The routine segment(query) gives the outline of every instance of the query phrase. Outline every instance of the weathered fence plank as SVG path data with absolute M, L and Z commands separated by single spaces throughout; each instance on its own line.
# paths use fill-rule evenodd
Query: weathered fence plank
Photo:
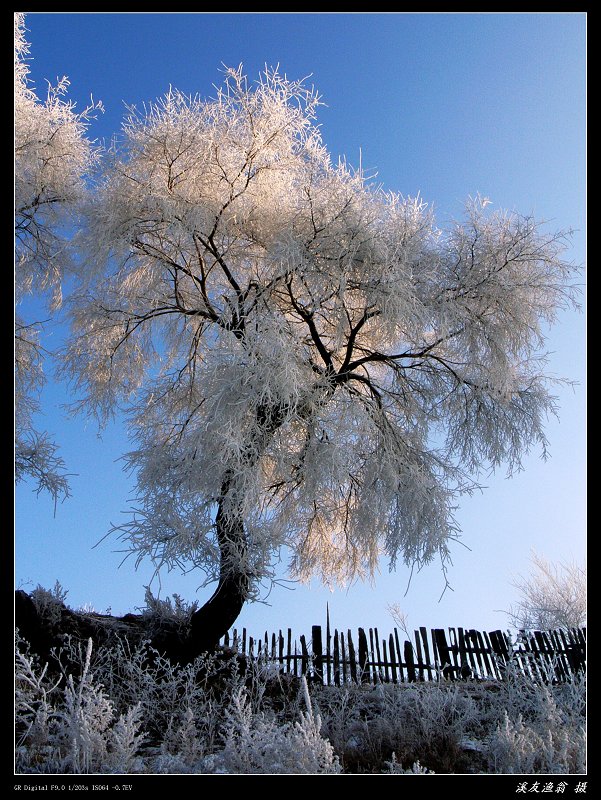
M 388 659 L 386 639 L 382 639 L 383 666 L 383 678 L 386 683 L 390 683 L 389 667 L 390 665 Z
M 455 628 L 449 628 L 450 651 L 453 663 L 452 666 L 451 676 L 456 679 L 461 676 L 461 663 L 457 638 L 457 632 Z
M 347 631 L 349 653 L 350 671 L 351 680 L 354 684 L 358 682 L 357 665 L 354 643 L 353 644 L 350 628 Z
M 413 649 L 411 642 L 405 640 L 404 649 L 404 658 L 407 670 L 408 680 L 410 682 L 416 682 L 416 675 L 414 658 Z
M 457 630 L 457 639 L 459 651 L 459 657 L 462 673 L 463 676 L 467 676 L 468 669 L 470 673 L 475 672 L 473 661 L 473 654 L 469 645 L 469 641 L 466 641 L 466 636 L 463 628 L 459 627 Z M 468 661 L 468 650 L 469 652 L 469 664 Z
M 374 633 L 375 647 L 376 649 L 375 654 L 377 661 L 377 671 L 380 682 L 385 681 L 384 672 L 382 668 L 382 660 L 380 652 L 379 640 L 379 636 L 377 628 L 374 628 Z M 370 630 L 370 637 L 371 635 L 371 628 Z
M 322 635 L 321 626 L 312 626 L 312 641 L 313 665 L 316 681 L 323 684 L 324 683 L 323 662 Z
M 223 637 L 222 644 L 236 649 L 247 657 L 276 664 L 280 673 L 297 676 L 311 674 L 314 680 L 323 684 L 340 686 L 350 683 L 401 683 L 445 678 L 455 680 L 504 680 L 508 669 L 517 670 L 535 682 L 565 682 L 574 674 L 586 669 L 586 629 L 521 632 L 513 643 L 503 631 L 482 632 L 465 628 L 434 629 L 418 628 L 411 639 L 401 644 L 397 628 L 387 637 L 381 639 L 377 628 L 369 628 L 369 642 L 364 628 L 358 628 L 358 652 L 355 646 L 350 628 L 346 634 L 336 628 L 332 634 L 328 620 L 324 639 L 321 625 L 312 626 L 310 653 L 305 636 L 299 636 L 300 648 L 293 639 L 291 627 L 270 635 L 267 631 L 259 638 L 248 637 L 246 627 L 240 632 L 235 628 Z
M 420 638 L 418 633 L 416 630 L 415 635 L 416 651 L 417 662 L 419 673 L 419 680 L 422 681 L 424 680 L 424 669 L 425 665 L 423 659 L 421 647 Z
M 330 686 L 332 682 L 331 677 L 331 640 L 330 625 L 329 604 L 327 604 L 326 619 L 326 671 L 324 683 Z
M 376 666 L 376 657 L 375 653 L 374 642 L 373 629 L 369 627 L 369 651 L 371 670 L 371 674 L 374 683 L 380 683 L 380 677 L 379 672 Z
M 420 627 L 419 629 L 423 644 L 424 651 L 427 667 L 428 680 L 432 680 L 432 664 L 428 644 L 427 631 L 425 627 Z
M 501 679 L 501 672 L 491 640 L 488 633 L 483 632 L 483 638 L 487 649 L 490 667 L 490 676 L 494 679 Z
M 368 651 L 366 634 L 363 628 L 358 628 L 358 635 L 359 658 L 360 674 L 360 683 L 371 683 L 368 664 Z
M 392 683 L 397 684 L 398 683 L 397 672 L 397 665 L 395 653 L 395 644 L 393 634 L 389 634 L 389 651 L 390 655 L 391 667 Z
M 478 638 L 477 631 L 470 629 L 466 633 L 471 646 L 470 649 L 470 655 L 471 667 L 475 676 L 482 677 L 486 674 L 486 668 L 484 664 L 483 653 L 483 643 Z
M 399 677 L 401 682 L 404 682 L 403 663 L 403 657 L 402 653 L 397 629 L 395 627 L 394 629 L 395 645 L 399 668 Z
M 438 655 L 438 665 L 444 677 L 452 677 L 452 661 L 449 647 L 446 638 L 445 633 L 443 629 L 434 629 L 432 632 Z
M 496 674 L 493 666 L 491 657 L 492 653 L 492 649 L 490 643 L 483 633 L 475 631 L 476 636 L 481 649 L 482 659 L 484 666 L 484 672 L 482 677 L 490 679 L 496 677 Z
M 337 687 L 341 685 L 340 664 L 339 642 L 338 633 L 336 628 L 334 633 L 333 654 L 333 661 L 334 683 Z
M 286 666 L 287 668 L 286 670 L 289 674 L 291 671 L 291 665 L 292 643 L 292 633 L 291 628 L 287 628 L 287 657 Z
M 300 635 L 299 639 L 301 646 L 302 653 L 301 670 L 301 675 L 305 676 L 308 674 L 309 664 L 309 657 L 307 645 L 305 635 Z

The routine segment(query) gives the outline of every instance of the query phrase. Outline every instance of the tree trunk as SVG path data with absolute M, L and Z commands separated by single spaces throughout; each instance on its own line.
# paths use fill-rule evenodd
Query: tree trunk
M 215 650 L 219 641 L 231 627 L 239 615 L 249 595 L 251 577 L 248 572 L 247 559 L 247 542 L 242 513 L 224 512 L 225 499 L 232 488 L 234 477 L 228 469 L 224 477 L 216 520 L 217 541 L 220 549 L 220 578 L 217 589 L 209 600 L 191 618 L 191 650 L 194 655 Z M 272 436 L 285 419 L 287 406 L 283 405 L 267 406 L 262 405 L 257 408 L 255 436 L 252 442 L 248 443 L 246 451 L 246 464 L 256 464 Z
M 244 568 L 247 544 L 243 521 L 240 517 L 232 519 L 223 513 L 223 500 L 219 506 L 216 518 L 217 539 L 220 550 L 220 578 L 217 589 L 212 596 L 191 618 L 191 644 L 193 655 L 215 650 L 219 641 L 231 627 L 239 615 L 249 595 L 250 579 Z M 224 483 L 225 494 L 231 483 L 231 477 L 227 477 Z

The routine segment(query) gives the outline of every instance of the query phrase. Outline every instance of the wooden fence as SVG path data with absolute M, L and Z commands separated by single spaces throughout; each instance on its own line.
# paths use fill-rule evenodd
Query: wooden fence
M 586 629 L 521 632 L 513 642 L 504 631 L 482 632 L 464 628 L 432 629 L 421 627 L 415 631 L 412 640 L 401 640 L 397 628 L 387 637 L 380 638 L 377 628 L 359 629 L 354 639 L 349 628 L 346 634 L 336 629 L 331 634 L 329 616 L 324 637 L 321 626 L 313 626 L 310 643 L 303 635 L 293 642 L 291 629 L 253 639 L 244 628 L 240 633 L 235 629 L 222 640 L 222 645 L 234 648 L 249 658 L 275 667 L 281 673 L 297 676 L 305 675 L 313 681 L 327 685 L 395 683 L 446 680 L 503 680 L 510 669 L 515 669 L 537 682 L 564 682 L 572 675 L 586 669 Z

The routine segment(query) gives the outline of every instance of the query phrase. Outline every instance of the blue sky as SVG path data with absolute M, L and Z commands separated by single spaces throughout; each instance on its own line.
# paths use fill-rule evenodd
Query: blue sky
M 586 17 L 583 13 L 465 14 L 113 14 L 44 13 L 26 15 L 27 39 L 31 44 L 31 75 L 40 96 L 46 83 L 66 74 L 71 82 L 69 96 L 83 109 L 92 94 L 107 110 L 90 128 L 90 137 L 108 140 L 119 129 L 125 105 L 139 105 L 164 93 L 172 85 L 187 93 L 209 96 L 221 81 L 222 65 L 242 65 L 252 79 L 267 63 L 294 79 L 309 75 L 325 103 L 318 118 L 330 152 L 371 170 L 386 188 L 422 198 L 434 207 L 439 225 L 462 214 L 462 201 L 478 192 L 490 198 L 495 206 L 533 214 L 554 229 L 575 229 L 566 259 L 585 264 L 585 108 Z M 463 499 L 457 513 L 463 544 L 454 545 L 449 579 L 453 588 L 438 601 L 445 584 L 437 563 L 414 575 L 407 595 L 408 570 L 401 568 L 391 576 L 384 563 L 376 582 L 331 592 L 318 585 L 274 588 L 268 602 L 245 609 L 239 621 L 253 632 L 290 627 L 298 634 L 325 620 L 326 601 L 335 627 L 392 629 L 387 603 L 398 602 L 407 613 L 410 626 L 498 628 L 508 624 L 502 612 L 516 599 L 511 576 L 526 570 L 532 547 L 553 561 L 585 558 L 585 314 L 564 312 L 548 337 L 549 371 L 579 384 L 559 391 L 560 422 L 549 420 L 550 460 L 542 463 L 538 452 L 524 459 L 525 471 L 507 481 L 502 473 L 481 479 L 488 488 L 480 495 Z M 126 512 L 132 481 L 121 472 L 118 459 L 129 448 L 121 420 L 99 435 L 92 423 L 66 417 L 60 405 L 72 399 L 67 388 L 49 381 L 39 425 L 55 434 L 72 477 L 73 497 L 53 510 L 52 502 L 22 483 L 16 488 L 15 582 L 28 589 L 61 581 L 74 608 L 85 603 L 120 615 L 143 605 L 144 587 L 153 575 L 149 564 L 134 570 L 133 558 L 120 567 L 119 541 L 112 537 L 93 547 Z M 162 575 L 161 597 L 176 591 L 189 600 L 207 598 L 211 589 L 196 592 L 202 576 Z M 46 347 L 59 347 L 63 334 L 59 321 L 47 328 Z

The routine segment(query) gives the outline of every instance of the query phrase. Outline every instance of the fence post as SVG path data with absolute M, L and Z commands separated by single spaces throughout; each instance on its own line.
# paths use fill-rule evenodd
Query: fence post
M 291 669 L 292 643 L 292 632 L 289 627 L 287 630 L 287 659 L 286 670 L 287 674 L 291 674 L 292 670 Z M 295 644 L 295 656 L 296 654 L 296 642 Z M 294 662 L 296 668 L 296 658 Z
M 346 654 L 345 639 L 344 634 L 341 630 L 340 635 L 341 663 L 342 681 L 343 685 L 344 684 L 348 683 L 347 678 L 347 665 L 348 663 Z
M 321 626 L 312 626 L 312 647 L 314 659 L 314 665 L 315 677 L 318 682 L 324 684 L 323 659 L 322 633 Z
M 391 666 L 392 680 L 394 684 L 398 683 L 397 678 L 396 659 L 395 654 L 395 645 L 394 641 L 393 634 L 389 634 L 389 651 Z
M 396 626 L 394 629 L 394 635 L 396 651 L 397 656 L 398 660 L 399 674 L 400 682 L 404 682 L 405 678 L 404 679 L 403 666 L 404 660 L 402 655 L 398 633 Z
M 419 629 L 421 636 L 423 644 L 423 648 L 426 661 L 427 668 L 428 680 L 432 680 L 432 673 L 431 660 L 428 643 L 427 631 L 425 627 L 420 627 Z
M 433 640 L 435 641 L 439 659 L 439 665 L 445 678 L 453 677 L 453 668 L 449 645 L 447 643 L 446 636 L 443 629 L 433 629 Z
M 351 680 L 354 684 L 358 682 L 356 657 L 355 648 L 353 643 L 350 628 L 347 631 L 347 637 L 349 657 L 350 671 Z
M 301 668 L 301 675 L 306 675 L 308 671 L 309 657 L 307 645 L 305 635 L 300 635 L 300 641 L 302 653 Z
M 333 657 L 333 670 L 334 684 L 339 687 L 341 683 L 340 666 L 340 659 L 339 644 L 338 631 L 336 628 L 334 634 Z
M 378 676 L 380 682 L 385 682 L 384 670 L 382 667 L 382 660 L 380 651 L 379 640 L 379 636 L 377 628 L 374 628 L 375 654 L 373 650 L 373 644 L 372 647 L 372 653 L 375 657 L 374 661 L 376 661 L 378 665 L 376 669 L 376 673 Z M 371 637 L 371 628 L 370 630 L 370 639 Z
M 332 664 L 331 641 L 330 619 L 329 610 L 329 603 L 327 603 L 326 633 L 326 644 L 325 667 L 325 678 L 324 683 L 327 685 L 331 685 L 332 681 Z
M 408 678 L 408 682 L 416 682 L 416 675 L 414 659 L 413 649 L 412 645 L 410 641 L 405 641 L 404 646 L 404 654 Z
M 419 680 L 423 681 L 425 676 L 424 669 L 425 665 L 420 642 L 420 637 L 418 631 L 414 631 L 414 635 L 416 646 L 415 652 L 417 660 L 417 664 L 419 671 Z
M 358 628 L 358 635 L 359 656 L 360 676 L 360 683 L 369 683 L 370 681 L 369 669 L 367 665 L 368 659 L 368 650 L 366 634 L 363 628 Z

